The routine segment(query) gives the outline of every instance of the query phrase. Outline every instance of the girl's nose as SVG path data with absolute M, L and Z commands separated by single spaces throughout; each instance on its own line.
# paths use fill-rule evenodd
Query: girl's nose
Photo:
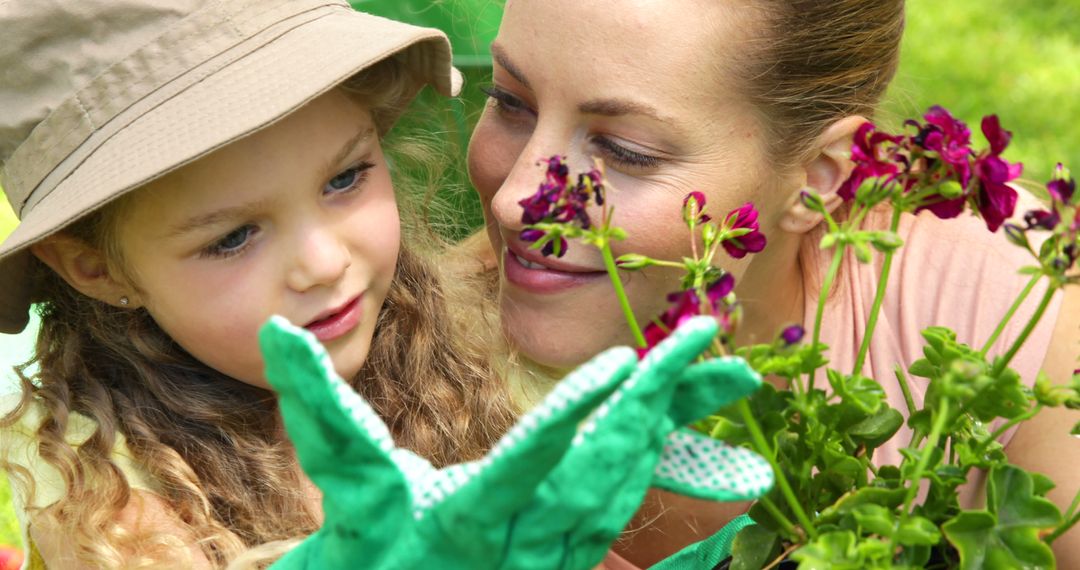
M 343 278 L 352 261 L 351 251 L 346 242 L 338 236 L 332 227 L 309 228 L 298 239 L 292 254 L 293 258 L 286 276 L 288 286 L 295 291 L 302 292 L 315 287 L 334 285 Z

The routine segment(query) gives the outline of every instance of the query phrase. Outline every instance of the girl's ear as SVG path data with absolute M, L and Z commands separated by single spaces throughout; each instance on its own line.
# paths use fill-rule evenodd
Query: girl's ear
M 50 236 L 31 246 L 32 253 L 55 272 L 72 287 L 84 295 L 114 306 L 129 308 L 136 306 L 136 300 L 133 288 L 111 275 L 105 255 L 98 249 L 74 237 L 62 233 Z
M 837 192 L 850 175 L 854 166 L 850 159 L 854 136 L 859 127 L 868 120 L 860 116 L 848 116 L 832 124 L 819 136 L 814 153 L 803 166 L 805 185 L 805 189 L 817 192 L 822 198 L 827 211 L 832 212 L 844 201 Z M 822 215 L 806 208 L 800 200 L 801 189 L 791 196 L 786 211 L 780 222 L 781 229 L 793 233 L 807 233 L 821 223 L 823 219 Z

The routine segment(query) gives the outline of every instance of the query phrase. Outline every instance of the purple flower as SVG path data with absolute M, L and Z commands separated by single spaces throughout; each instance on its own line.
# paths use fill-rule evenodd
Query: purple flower
M 800 325 L 792 325 L 782 330 L 781 335 L 780 334 L 781 339 L 786 346 L 791 346 L 800 342 L 805 335 L 805 329 Z
M 723 330 L 730 334 L 733 320 L 729 317 L 731 306 L 727 305 L 726 298 L 734 288 L 735 282 L 731 274 L 726 273 L 706 288 L 705 294 L 708 304 L 702 307 L 701 297 L 695 289 L 690 289 L 671 293 L 666 297 L 671 306 L 662 314 L 647 326 L 643 332 L 646 342 L 646 347 L 638 349 L 638 354 L 641 358 L 690 318 L 700 315 L 711 315 L 719 318 Z
M 1059 162 L 1055 169 L 1055 173 L 1053 178 L 1047 185 L 1047 189 L 1053 201 L 1063 206 L 1070 204 L 1076 189 L 1076 183 L 1074 179 L 1065 175 L 1064 166 Z
M 1060 216 L 1056 211 L 1036 210 L 1031 210 L 1025 213 L 1024 218 L 1027 225 L 1028 229 L 1032 229 L 1037 228 L 1047 230 L 1052 230 L 1057 226 L 1060 221 Z
M 918 127 L 920 131 L 910 140 L 913 144 L 935 154 L 946 168 L 948 174 L 955 178 L 965 189 L 971 180 L 971 131 L 964 122 L 955 118 L 944 107 L 932 106 L 924 116 L 925 124 L 911 123 Z
M 523 208 L 522 223 L 528 226 L 544 223 L 553 224 L 572 224 L 582 229 L 590 229 L 591 221 L 587 212 L 587 207 L 594 194 L 599 205 L 603 202 L 603 185 L 602 176 L 599 171 L 593 170 L 578 176 L 577 184 L 569 185 L 569 169 L 565 162 L 565 157 L 556 155 L 538 162 L 547 165 L 545 178 L 534 194 L 517 202 Z M 567 249 L 567 242 L 562 236 L 554 237 L 543 246 L 541 253 L 546 256 L 554 254 L 561 257 Z M 521 236 L 524 241 L 535 242 L 543 239 L 548 235 L 545 231 L 534 229 L 525 229 Z
M 1005 220 L 1013 215 L 1018 195 L 1007 183 L 1019 177 L 1022 172 L 1022 163 L 1010 163 L 999 157 L 1011 139 L 1012 133 L 1001 128 L 998 118 L 994 114 L 983 118 L 982 131 L 991 145 L 990 151 L 980 154 L 975 163 L 975 175 L 978 181 L 978 191 L 975 196 L 976 204 L 989 230 L 994 233 Z
M 703 213 L 705 207 L 707 202 L 705 195 L 699 191 L 693 191 L 685 196 L 683 206 L 683 218 L 685 223 L 690 224 L 692 220 L 697 224 L 703 224 L 711 221 L 711 217 Z
M 854 137 L 851 158 L 855 165 L 851 175 L 839 188 L 838 193 L 845 201 L 853 200 L 858 189 L 867 179 L 876 178 L 885 178 L 884 183 L 893 180 L 900 171 L 898 164 L 894 160 L 898 143 L 902 141 L 902 137 L 890 135 L 877 130 L 874 124 L 868 122 L 861 124 Z M 892 143 L 892 147 L 886 147 L 884 143 Z
M 748 253 L 756 253 L 762 251 L 767 243 L 765 235 L 759 231 L 758 214 L 753 204 L 749 202 L 729 213 L 725 220 L 724 230 L 749 229 L 750 231 L 740 236 L 723 239 L 722 245 L 731 257 L 741 259 Z

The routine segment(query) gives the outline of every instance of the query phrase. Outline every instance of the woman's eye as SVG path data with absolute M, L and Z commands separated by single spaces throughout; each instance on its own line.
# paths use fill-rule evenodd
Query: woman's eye
M 255 225 L 248 224 L 235 229 L 230 232 L 206 248 L 202 253 L 202 257 L 215 257 L 224 258 L 239 254 L 249 246 L 252 238 L 257 233 L 258 229 Z
M 501 89 L 494 87 L 484 87 L 480 89 L 484 93 L 494 102 L 496 110 L 505 115 L 511 115 L 521 113 L 525 113 L 534 114 L 521 99 Z
M 654 168 L 664 162 L 661 158 L 644 154 L 630 150 L 605 137 L 599 136 L 593 139 L 593 144 L 600 149 L 607 159 L 615 163 L 634 168 L 643 169 L 647 169 Z
M 328 194 L 338 194 L 345 193 L 357 187 L 366 178 L 366 174 L 368 170 L 374 167 L 374 164 L 368 163 L 363 163 L 345 170 L 329 180 L 324 188 L 324 192 Z

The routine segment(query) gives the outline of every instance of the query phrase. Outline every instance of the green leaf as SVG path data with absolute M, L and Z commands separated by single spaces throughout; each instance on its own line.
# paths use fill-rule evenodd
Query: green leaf
M 799 561 L 799 570 L 860 570 L 865 567 L 863 558 L 856 547 L 857 538 L 853 532 L 844 530 L 820 534 L 818 537 L 794 552 L 791 556 L 792 560 Z
M 887 538 L 892 537 L 896 521 L 895 516 L 893 511 L 877 504 L 868 503 L 860 505 L 853 509 L 851 513 L 858 524 L 866 531 Z
M 759 570 L 779 554 L 779 538 L 778 534 L 758 524 L 754 524 L 743 528 L 736 536 L 731 546 L 732 562 L 729 570 Z
M 962 569 L 1001 568 L 1054 568 L 1054 556 L 1049 546 L 1040 539 L 1040 533 L 1060 525 L 1062 515 L 1053 503 L 1035 494 L 1036 487 L 1043 488 L 1046 482 L 1037 483 L 1029 473 L 1013 465 L 998 465 L 991 469 L 987 490 L 987 511 L 964 511 L 943 525 L 942 529 L 948 539 L 958 550 Z
M 896 539 L 900 544 L 914 546 L 932 546 L 941 541 L 941 534 L 937 527 L 933 522 L 926 518 L 917 516 L 911 516 L 901 525 L 896 534 Z
M 884 389 L 874 380 L 858 375 L 848 376 L 830 368 L 827 372 L 827 378 L 835 394 L 840 397 L 843 403 L 854 407 L 861 415 L 865 416 L 877 413 L 885 399 Z
M 901 413 L 885 404 L 877 413 L 850 427 L 847 432 L 855 441 L 863 444 L 869 449 L 876 448 L 892 437 L 903 424 L 903 417 Z
M 1080 422 L 1078 422 L 1072 429 L 1069 433 L 1073 436 L 1080 437 Z
M 891 509 L 897 508 L 903 501 L 906 491 L 902 488 L 862 487 L 840 498 L 830 506 L 824 509 L 819 516 L 819 520 L 825 523 L 835 523 L 843 516 L 852 512 L 861 505 L 870 504 L 875 504 Z

